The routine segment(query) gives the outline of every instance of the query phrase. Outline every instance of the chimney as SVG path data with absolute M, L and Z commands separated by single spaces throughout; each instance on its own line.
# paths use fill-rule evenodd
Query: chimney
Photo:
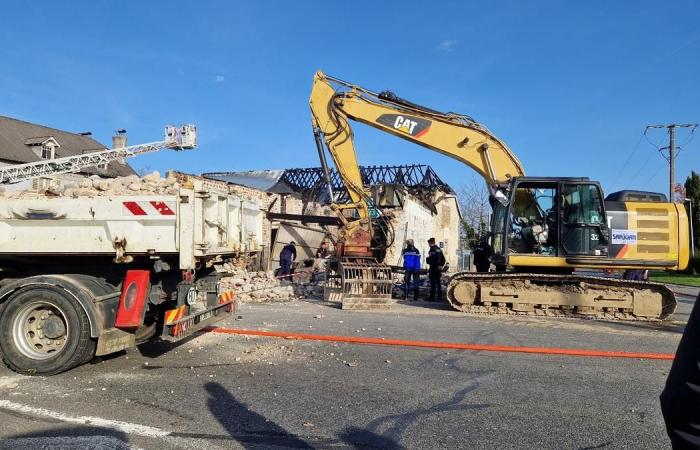
M 127 138 L 126 129 L 116 130 L 114 135 L 112 137 L 112 147 L 113 149 L 125 147 L 127 146 L 128 139 Z

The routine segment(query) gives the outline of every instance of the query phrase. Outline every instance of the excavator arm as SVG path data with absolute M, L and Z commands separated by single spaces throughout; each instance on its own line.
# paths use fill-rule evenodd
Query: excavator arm
M 326 171 L 324 151 L 320 144 L 324 142 L 348 191 L 352 203 L 333 206 L 345 224 L 345 250 L 358 255 L 368 252 L 372 233 L 369 214 L 368 195 L 364 187 L 353 141 L 353 133 L 350 120 L 357 121 L 451 157 L 469 166 L 482 176 L 493 189 L 508 182 L 510 178 L 525 175 L 522 166 L 510 149 L 484 126 L 468 116 L 451 113 L 443 113 L 423 107 L 402 99 L 389 92 L 377 93 L 326 75 L 320 71 L 315 74 L 310 100 L 313 127 L 322 163 Z M 356 209 L 357 220 L 348 220 L 341 211 L 345 209 Z

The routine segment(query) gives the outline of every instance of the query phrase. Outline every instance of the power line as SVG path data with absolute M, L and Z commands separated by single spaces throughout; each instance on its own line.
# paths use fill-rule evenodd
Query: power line
M 630 182 L 634 181 L 639 175 L 646 166 L 650 160 L 651 158 L 655 153 L 651 153 L 650 151 L 649 155 L 642 165 L 635 174 L 630 180 Z
M 663 171 L 663 167 L 660 167 L 652 177 L 648 179 L 645 185 L 644 184 L 645 189 L 650 189 L 654 186 L 652 186 L 652 181 Z
M 690 123 L 686 124 L 677 124 L 655 125 L 648 125 L 645 129 L 645 137 L 649 129 L 656 129 L 667 128 L 669 137 L 668 155 L 667 160 L 669 163 L 669 199 L 671 202 L 674 196 L 675 174 L 675 161 L 676 157 L 675 132 L 676 128 L 691 128 L 691 136 L 699 125 L 696 123 Z M 662 152 L 662 149 L 658 150 Z
M 612 184 L 613 187 L 617 187 L 618 183 L 620 177 L 627 167 L 635 154 L 644 137 L 644 133 L 641 133 L 637 142 L 631 151 L 621 170 L 618 173 Z

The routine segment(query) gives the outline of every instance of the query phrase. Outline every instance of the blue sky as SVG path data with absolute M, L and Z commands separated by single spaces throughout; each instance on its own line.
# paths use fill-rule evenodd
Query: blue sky
M 558 1 L 444 2 L 394 1 L 117 2 L 98 1 L 68 2 L 15 1 L 4 5 L 0 41 L 0 114 L 73 131 L 92 131 L 97 139 L 108 144 L 113 129 L 127 128 L 131 144 L 158 140 L 163 124 L 190 122 L 199 125 L 200 149 L 182 154 L 163 152 L 130 160 L 136 168 L 175 169 L 194 172 L 318 166 L 310 125 L 308 99 L 313 74 L 317 69 L 376 91 L 387 90 L 435 109 L 465 113 L 484 123 L 510 146 L 524 165 L 528 175 L 585 176 L 600 180 L 607 191 L 628 188 L 667 191 L 667 163 L 641 134 L 646 124 L 700 122 L 700 2 L 691 1 L 562 2 Z M 362 164 L 429 163 L 456 189 L 476 176 L 469 169 L 444 157 L 358 124 L 355 131 L 358 154 Z M 679 152 L 677 181 L 683 181 L 691 169 L 700 170 L 700 139 L 693 139 Z M 654 130 L 648 138 L 666 145 L 664 132 Z M 686 142 L 686 133 L 680 130 L 678 144 Z

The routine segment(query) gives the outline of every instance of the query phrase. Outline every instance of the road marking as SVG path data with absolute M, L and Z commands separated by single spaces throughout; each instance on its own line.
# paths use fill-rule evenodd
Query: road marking
M 323 335 L 288 332 L 280 332 L 212 327 L 206 327 L 204 331 L 218 333 L 272 337 L 288 339 L 323 341 L 394 346 L 445 349 L 497 352 L 522 353 L 586 357 L 625 358 L 662 360 L 673 360 L 675 355 L 671 353 L 659 353 L 629 352 L 581 349 L 513 346 L 495 345 L 422 341 L 348 336 Z
M 156 438 L 170 436 L 171 432 L 159 428 L 119 421 L 111 420 L 90 416 L 73 416 L 50 410 L 30 406 L 5 400 L 0 400 L 0 409 L 3 409 L 39 417 L 43 417 L 65 422 L 119 430 L 127 434 L 132 434 L 147 437 L 152 437 Z

